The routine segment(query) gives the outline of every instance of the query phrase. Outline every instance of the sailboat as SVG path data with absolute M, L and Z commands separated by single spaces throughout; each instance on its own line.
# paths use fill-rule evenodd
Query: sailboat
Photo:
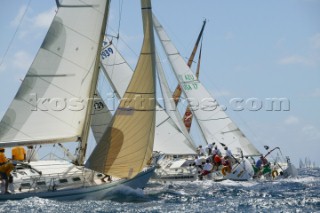
M 62 3 L 56 1 L 58 9 L 46 36 L 14 99 L 0 122 L 0 146 L 5 148 L 15 146 L 53 144 L 72 141 L 78 141 L 79 145 L 77 158 L 72 162 L 61 160 L 43 160 L 27 162 L 13 162 L 16 166 L 12 172 L 14 193 L 0 194 L 0 201 L 23 199 L 34 196 L 57 200 L 102 199 L 111 191 L 120 186 L 128 186 L 134 188 L 144 188 L 155 168 L 147 166 L 153 149 L 155 121 L 155 56 L 151 6 L 150 0 L 141 0 L 142 16 L 144 27 L 144 38 L 140 56 L 133 76 L 122 100 L 108 127 L 103 133 L 99 142 L 85 163 L 85 157 L 91 118 L 94 105 L 93 97 L 96 90 L 100 60 L 101 45 L 105 31 L 110 1 L 106 0 L 69 0 Z M 148 99 L 148 105 L 143 104 L 138 106 L 129 101 L 134 97 L 138 97 Z M 39 103 L 48 105 L 38 106 Z M 138 120 L 140 125 L 135 125 Z M 109 177 L 108 181 L 103 179 Z
M 260 156 L 260 153 L 235 124 L 220 107 L 217 102 L 206 89 L 193 73 L 179 53 L 162 26 L 153 14 L 153 20 L 155 29 L 160 41 L 180 86 L 188 101 L 191 109 L 199 125 L 203 137 L 208 144 L 214 143 L 222 148 L 227 147 L 232 151 L 237 163 L 233 167 L 230 173 L 225 173 L 219 170 L 212 173 L 212 179 L 217 180 L 231 179 L 234 180 L 248 180 L 252 178 L 254 173 L 251 163 L 246 157 Z

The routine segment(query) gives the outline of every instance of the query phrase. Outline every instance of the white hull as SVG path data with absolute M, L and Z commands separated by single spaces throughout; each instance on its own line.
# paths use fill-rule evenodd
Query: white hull
M 27 175 L 20 175 L 24 173 L 28 175 L 28 169 L 20 169 L 13 173 L 14 179 L 14 188 L 15 192 L 11 194 L 0 194 L 0 203 L 9 200 L 18 200 L 31 197 L 37 197 L 65 201 L 71 201 L 84 199 L 95 200 L 100 200 L 106 197 L 111 192 L 121 186 L 127 186 L 136 189 L 138 188 L 143 189 L 146 185 L 154 171 L 153 167 L 141 172 L 136 176 L 130 179 L 113 179 L 112 183 L 108 181 L 104 182 L 100 179 L 105 176 L 82 167 L 73 165 L 64 161 L 56 161 L 56 162 L 60 168 L 56 168 L 50 169 L 52 174 L 44 169 L 42 175 L 41 175 L 33 170 L 33 175 L 25 176 Z M 40 165 L 45 161 L 39 161 L 32 167 L 37 169 L 42 166 L 45 166 L 45 164 Z M 61 180 L 65 181 L 66 179 L 70 183 L 61 183 Z M 58 171 L 61 167 L 64 172 Z M 44 163 L 52 163 L 53 161 Z M 82 173 L 78 173 L 81 169 Z
M 232 167 L 232 171 L 224 176 L 221 170 L 216 171 L 209 174 L 209 179 L 211 175 L 211 178 L 212 180 L 217 181 L 227 180 L 242 181 L 246 181 L 251 180 L 254 174 L 254 171 L 251 164 L 247 159 L 242 159 L 244 160 L 240 160 L 240 164 L 236 164 Z
M 160 159 L 157 163 L 158 163 L 158 167 L 155 172 L 153 177 L 150 179 L 160 181 L 194 181 L 198 179 L 199 175 L 198 169 L 193 165 L 194 161 L 192 158 L 171 158 L 167 155 L 164 159 Z M 221 171 L 221 168 L 218 170 L 211 173 L 204 177 L 204 179 L 208 179 L 216 181 L 220 181 L 228 179 L 238 181 L 246 181 L 252 179 L 254 172 L 251 163 L 247 159 L 243 159 L 239 164 L 234 164 L 232 171 L 224 176 Z

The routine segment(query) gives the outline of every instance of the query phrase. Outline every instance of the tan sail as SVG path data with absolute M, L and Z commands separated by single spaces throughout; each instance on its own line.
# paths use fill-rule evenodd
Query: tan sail
M 137 174 L 146 166 L 152 155 L 154 137 L 155 121 L 155 55 L 151 6 L 150 0 L 141 0 L 142 10 L 142 14 L 144 25 L 144 38 L 141 52 L 134 74 L 121 102 L 106 132 L 102 137 L 101 141 L 94 150 L 87 162 L 86 166 L 92 169 L 106 174 L 123 178 L 130 178 Z

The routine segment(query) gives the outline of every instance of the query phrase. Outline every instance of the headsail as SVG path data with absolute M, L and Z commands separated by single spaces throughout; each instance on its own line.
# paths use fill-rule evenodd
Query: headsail
M 155 16 L 153 15 L 154 26 L 171 65 L 180 84 L 190 104 L 192 110 L 198 122 L 207 143 L 217 142 L 226 144 L 231 150 L 236 150 L 240 147 L 244 155 L 260 155 L 259 151 L 250 143 L 246 137 L 221 108 L 216 101 L 199 81 L 187 65 Z
M 83 136 L 84 124 L 88 113 L 86 101 L 92 96 L 91 92 L 92 83 L 94 83 L 94 75 L 97 70 L 95 65 L 98 52 L 100 48 L 100 42 L 101 34 L 104 34 L 105 22 L 104 22 L 109 2 L 105 0 L 66 0 L 61 3 L 45 38 L 14 99 L 5 114 L 0 124 L 0 146 L 7 146 L 52 143 L 70 141 L 75 141 Z
M 157 67 L 157 71 L 158 75 L 163 98 L 165 107 L 167 113 L 176 124 L 180 130 L 188 140 L 195 149 L 197 146 L 193 141 L 188 132 L 184 124 L 174 101 L 171 97 L 172 92 L 171 91 L 168 84 L 160 59 L 159 55 L 157 53 L 156 59 Z
M 164 110 L 158 103 L 157 106 L 156 117 L 156 121 L 155 140 L 153 150 L 167 154 L 176 154 L 178 155 L 195 154 L 195 147 L 191 145 L 189 141 L 169 115 Z M 101 55 L 101 67 L 108 79 L 115 93 L 118 98 L 122 98 L 129 83 L 131 79 L 133 74 L 132 70 L 128 64 L 113 44 L 105 37 L 103 49 Z
M 112 119 L 112 115 L 110 111 L 104 101 L 101 97 L 98 91 L 96 91 L 95 97 L 94 99 L 92 112 L 91 117 L 91 127 L 96 143 L 100 142 L 100 140 L 107 128 Z
M 155 53 L 151 6 L 150 0 L 141 0 L 143 23 L 144 21 L 144 38 L 141 53 L 136 68 L 129 85 L 123 97 L 110 125 L 102 138 L 93 151 L 86 164 L 87 167 L 96 171 L 122 178 L 130 178 L 141 172 L 151 158 L 153 149 L 155 122 Z

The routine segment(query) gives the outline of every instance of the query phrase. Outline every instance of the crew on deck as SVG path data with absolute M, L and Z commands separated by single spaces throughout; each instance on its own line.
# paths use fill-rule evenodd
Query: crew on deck
M 201 146 L 203 145 L 199 145 L 198 149 L 197 147 L 197 152 L 199 156 L 203 156 L 206 155 L 204 148 Z
M 271 172 L 270 165 L 270 164 L 266 158 L 262 155 L 261 155 L 259 159 L 257 161 L 254 167 L 252 168 L 254 168 L 255 176 L 259 176 L 258 177 L 263 174 L 266 174 Z
M 216 145 L 214 149 L 212 152 L 212 154 L 213 156 L 217 154 L 217 155 L 221 156 L 221 152 Z
M 9 182 L 12 182 L 13 180 L 13 179 L 10 173 L 14 169 L 15 165 L 15 164 L 9 161 L 8 160 L 5 155 L 5 150 L 4 148 L 0 148 L 0 175 L 2 183 L 1 185 L 1 187 L 3 183 L 4 185 L 4 189 L 2 192 L 6 194 L 10 194 L 8 191 Z
M 213 165 L 208 161 L 210 160 L 206 160 L 206 163 L 205 163 L 202 171 L 199 177 L 201 181 L 203 177 L 204 176 L 205 176 L 209 174 L 212 170 L 213 169 Z
M 23 161 L 26 159 L 26 150 L 23 148 L 25 147 L 19 146 L 15 147 L 13 147 L 12 150 L 12 160 Z

